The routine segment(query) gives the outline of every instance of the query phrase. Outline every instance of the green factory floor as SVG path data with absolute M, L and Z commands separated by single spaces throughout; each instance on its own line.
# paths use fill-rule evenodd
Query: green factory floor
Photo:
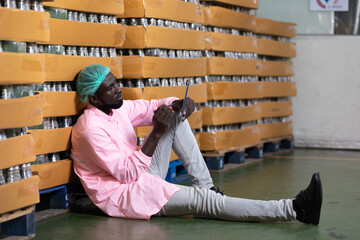
M 262 162 L 242 168 L 234 169 L 221 173 L 212 173 L 214 183 L 222 189 L 228 195 L 237 197 L 268 200 L 294 197 L 300 190 L 308 185 L 312 173 L 319 171 L 321 175 L 323 187 L 323 207 L 319 226 L 305 225 L 295 221 L 284 223 L 246 223 L 204 219 L 188 218 L 154 218 L 149 221 L 119 219 L 103 216 L 75 213 L 69 213 L 37 223 L 36 228 L 36 239 L 103 239 L 107 240 L 118 239 L 177 239 L 181 240 L 198 239 L 279 239 L 304 239 L 308 240 L 317 239 L 360 239 L 360 151 L 314 150 L 297 149 L 290 153 L 279 154 L 266 158 Z

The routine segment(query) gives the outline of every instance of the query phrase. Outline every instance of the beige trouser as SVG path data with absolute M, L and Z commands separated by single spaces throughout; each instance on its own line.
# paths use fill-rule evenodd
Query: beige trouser
M 287 221 L 296 219 L 296 214 L 293 208 L 291 199 L 285 199 L 277 201 L 265 201 L 236 198 L 225 196 L 208 189 L 214 186 L 210 174 L 198 147 L 194 136 L 187 121 L 181 122 L 179 116 L 175 116 L 171 120 L 170 128 L 160 140 L 158 145 L 153 155 L 151 165 L 148 170 L 148 172 L 163 179 L 165 179 L 168 170 L 171 148 L 173 148 L 175 152 L 182 162 L 192 181 L 193 185 L 192 187 L 177 185 L 181 189 L 173 195 L 165 206 L 160 211 L 156 216 L 172 216 L 195 215 L 199 217 L 214 218 L 236 221 Z

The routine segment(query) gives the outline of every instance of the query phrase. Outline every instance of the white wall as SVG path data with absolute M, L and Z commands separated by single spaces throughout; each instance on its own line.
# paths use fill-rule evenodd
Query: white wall
M 293 98 L 295 146 L 299 146 L 360 149 L 360 36 L 304 36 L 296 36 L 295 41 L 297 45 L 297 57 L 293 59 L 295 76 L 295 80 L 297 84 L 298 96 Z
M 259 0 L 259 8 L 257 11 L 257 15 L 260 17 L 279 21 L 292 22 L 297 24 L 297 34 L 333 34 L 334 16 L 333 12 L 310 12 L 310 4 L 309 0 Z
M 295 80 L 297 84 L 298 96 L 293 98 L 293 108 L 294 112 L 293 119 L 294 124 L 295 146 L 300 147 L 315 147 L 360 149 L 360 36 L 338 36 L 330 35 L 333 31 L 333 24 L 334 14 L 330 12 L 309 12 L 309 0 L 259 0 L 259 8 L 256 16 L 280 21 L 293 22 L 297 24 L 297 36 L 295 40 L 297 47 L 297 57 L 293 59 L 295 76 Z M 326 35 L 298 35 L 300 34 L 328 34 Z

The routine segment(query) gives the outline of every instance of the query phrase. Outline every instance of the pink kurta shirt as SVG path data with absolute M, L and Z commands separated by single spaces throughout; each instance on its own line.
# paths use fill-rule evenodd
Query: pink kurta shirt
M 143 219 L 148 219 L 153 215 L 159 212 L 161 208 L 165 205 L 173 194 L 180 189 L 178 187 L 150 174 L 146 170 L 150 165 L 151 161 L 151 157 L 146 156 L 141 150 L 136 150 L 137 146 L 137 139 L 133 127 L 142 126 L 148 126 L 152 125 L 153 112 L 162 104 L 170 105 L 175 98 L 167 98 L 167 99 L 147 101 L 143 100 L 129 101 L 124 101 L 122 106 L 119 109 L 113 110 L 111 115 L 108 115 L 94 107 L 90 105 L 79 118 L 72 130 L 72 145 L 71 156 L 74 162 L 74 169 L 92 202 L 108 215 L 116 217 Z

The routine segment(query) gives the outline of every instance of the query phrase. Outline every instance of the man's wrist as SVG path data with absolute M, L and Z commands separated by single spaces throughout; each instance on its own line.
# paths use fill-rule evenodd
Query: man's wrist
M 152 131 L 151 134 L 154 138 L 160 139 L 164 133 L 159 132 L 155 130 L 156 131 Z

